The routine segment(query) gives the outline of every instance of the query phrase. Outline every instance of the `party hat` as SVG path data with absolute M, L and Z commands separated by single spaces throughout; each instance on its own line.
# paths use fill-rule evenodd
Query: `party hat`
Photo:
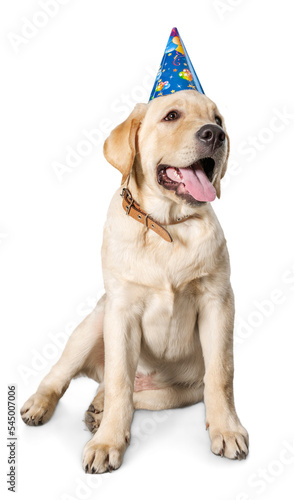
M 157 97 L 174 93 L 181 90 L 192 89 L 204 94 L 204 92 L 190 59 L 186 49 L 177 29 L 178 28 L 173 28 L 170 35 L 165 51 L 149 100 L 151 100 Z

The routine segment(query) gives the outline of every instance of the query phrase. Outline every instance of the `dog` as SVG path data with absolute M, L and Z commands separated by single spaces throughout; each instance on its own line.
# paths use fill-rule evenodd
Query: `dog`
M 104 145 L 104 154 L 108 162 L 122 173 L 122 186 L 115 193 L 109 207 L 102 246 L 102 261 L 105 292 L 92 313 L 74 330 L 61 357 L 21 409 L 22 418 L 27 425 L 42 425 L 50 419 L 58 402 L 75 376 L 86 375 L 99 383 L 97 394 L 86 412 L 85 421 L 93 436 L 84 449 L 83 466 L 86 473 L 101 473 L 119 468 L 130 439 L 130 430 L 134 409 L 160 410 L 181 407 L 204 401 L 206 412 L 206 427 L 209 431 L 212 453 L 232 459 L 244 459 L 248 453 L 248 433 L 241 424 L 235 409 L 233 391 L 233 345 L 234 297 L 230 282 L 230 265 L 225 237 L 210 203 L 221 191 L 221 180 L 226 171 L 229 153 L 229 140 L 223 117 L 210 99 L 194 90 L 188 89 L 153 100 L 146 104 L 137 104 L 128 118 L 111 132 Z

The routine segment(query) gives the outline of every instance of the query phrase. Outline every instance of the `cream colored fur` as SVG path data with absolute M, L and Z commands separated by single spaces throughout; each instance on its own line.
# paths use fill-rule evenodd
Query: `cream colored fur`
M 129 178 L 128 186 L 134 198 L 146 212 L 168 229 L 174 241 L 170 243 L 127 216 L 122 208 L 121 188 L 116 191 L 110 205 L 105 226 L 102 253 L 103 273 L 106 293 L 100 300 L 95 309 L 73 332 L 60 359 L 41 383 L 37 391 L 24 405 L 21 411 L 24 421 L 32 426 L 49 420 L 59 399 L 67 388 L 72 378 L 84 373 L 100 383 L 98 392 L 86 414 L 86 423 L 94 435 L 85 447 L 83 461 L 86 472 L 99 473 L 120 467 L 129 439 L 134 408 L 159 409 L 172 408 L 193 404 L 204 399 L 206 410 L 206 422 L 211 438 L 211 448 L 214 453 L 231 458 L 245 458 L 248 452 L 248 436 L 235 411 L 233 393 L 233 342 L 234 300 L 230 282 L 230 268 L 227 247 L 223 232 L 210 203 L 192 207 L 157 183 L 156 168 L 159 163 L 182 167 L 192 164 L 199 156 L 199 145 L 195 137 L 197 130 L 207 123 L 215 123 L 215 115 L 220 115 L 214 103 L 196 91 L 189 90 L 156 99 L 147 105 L 137 105 L 129 118 L 112 132 L 104 147 L 105 157 L 123 174 L 123 187 Z M 229 149 L 228 136 L 226 143 L 217 153 L 213 183 L 220 197 L 220 181 L 226 170 Z M 162 119 L 166 114 L 175 109 L 181 114 L 180 119 L 171 124 Z M 193 214 L 198 216 L 176 225 L 168 225 L 178 217 Z

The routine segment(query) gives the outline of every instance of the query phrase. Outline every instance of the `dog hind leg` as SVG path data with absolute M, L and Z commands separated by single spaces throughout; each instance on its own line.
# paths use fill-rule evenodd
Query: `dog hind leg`
M 103 325 L 104 309 L 106 294 L 99 301 L 94 309 L 72 333 L 58 362 L 54 365 L 49 373 L 41 382 L 35 394 L 30 397 L 22 407 L 20 412 L 23 420 L 26 424 L 35 426 L 46 423 L 52 415 L 59 400 L 63 395 L 68 387 L 72 378 L 76 377 L 83 374 L 95 379 L 99 382 L 103 381 L 104 363 Z
M 172 386 L 159 389 L 141 390 L 133 393 L 134 409 L 161 410 L 175 408 L 192 405 L 203 400 L 203 384 L 189 387 L 180 387 Z M 85 414 L 85 422 L 89 430 L 94 434 L 100 426 L 103 417 L 104 401 L 104 384 L 102 383 L 99 387 L 98 391 L 96 395 Z
M 104 385 L 102 382 L 99 386 L 98 391 L 96 395 L 85 414 L 85 421 L 86 425 L 90 431 L 94 434 L 97 430 L 101 423 L 103 415 L 104 405 Z
M 199 386 L 198 384 L 189 387 L 171 386 L 165 388 L 161 388 L 153 390 L 145 390 L 134 392 L 133 398 L 135 409 L 160 410 L 183 407 L 195 404 L 198 402 L 203 401 L 203 383 Z

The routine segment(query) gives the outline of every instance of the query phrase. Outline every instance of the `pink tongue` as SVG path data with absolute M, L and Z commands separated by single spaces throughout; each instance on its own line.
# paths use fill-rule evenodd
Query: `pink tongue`
M 169 178 L 173 180 L 184 184 L 189 194 L 193 196 L 196 200 L 205 202 L 209 202 L 214 200 L 216 196 L 216 192 L 215 189 L 204 172 L 201 166 L 196 166 L 193 168 L 181 168 L 179 169 L 182 176 L 182 179 L 176 176 L 176 169 L 171 167 L 166 169 L 166 172 Z

